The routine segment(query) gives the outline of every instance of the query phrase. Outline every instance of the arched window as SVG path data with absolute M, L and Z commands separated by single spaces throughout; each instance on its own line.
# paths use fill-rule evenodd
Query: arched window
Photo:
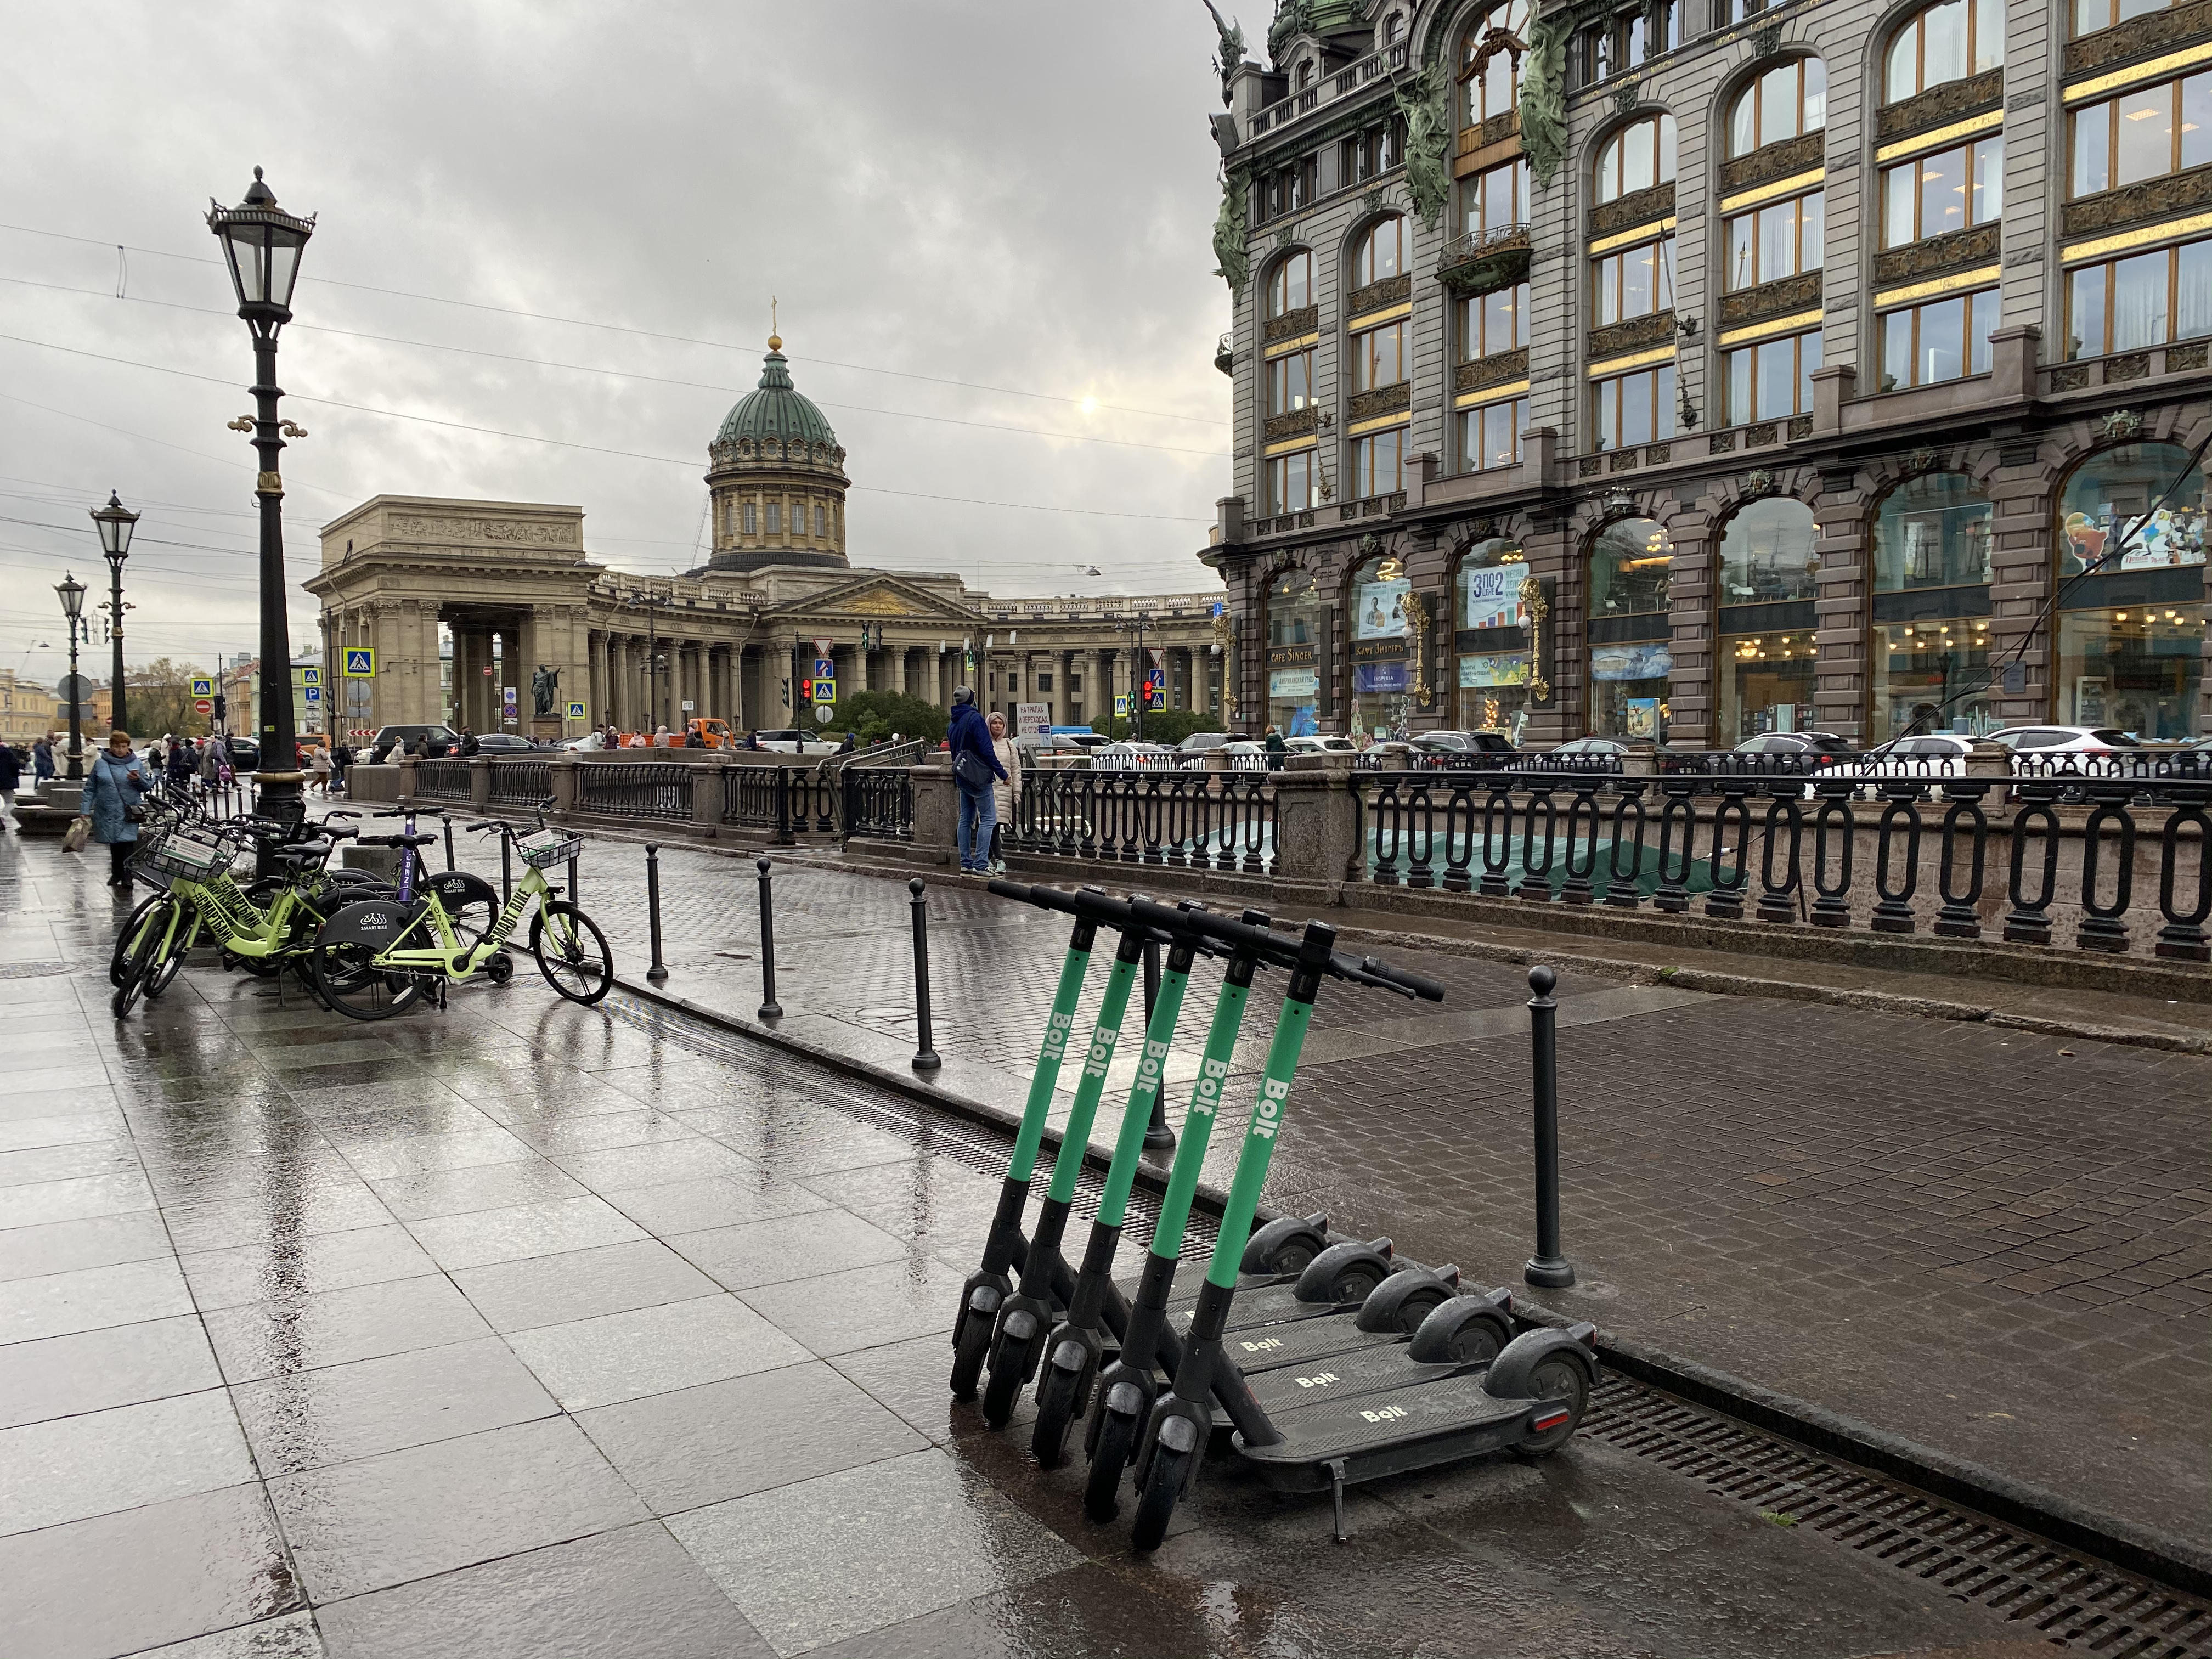
M 1395 45 L 1405 37 L 1405 19 L 1402 15 L 1394 13 L 1385 21 L 1382 33 L 1382 41 L 1384 46 Z
M 1646 518 L 1615 520 L 1603 527 L 1593 540 L 1589 559 L 1589 670 L 1588 731 L 1594 735 L 1643 741 L 1659 741 L 1664 735 L 1671 665 L 1668 577 L 1674 550 L 1663 526 Z
M 1270 584 L 1267 598 L 1267 720 L 1286 736 L 1315 735 L 1318 731 L 1322 601 L 1310 573 L 1295 567 L 1282 571 Z
M 1455 724 L 1460 730 L 1500 730 L 1518 743 L 1525 728 L 1530 662 L 1525 631 L 1528 619 L 1519 589 L 1528 571 L 1524 555 L 1516 539 L 1497 538 L 1473 544 L 1462 556 L 1455 578 L 1450 638 L 1455 665 Z
M 1972 476 L 1942 471 L 1913 477 L 1887 494 L 1877 511 L 1874 533 L 1870 662 L 1870 731 L 1876 742 L 1936 732 L 1976 732 L 1992 729 L 1988 651 L 1992 505 Z
M 1730 108 L 1729 155 L 1740 157 L 1767 144 L 1787 141 L 1825 127 L 1825 67 L 1820 58 L 1806 57 L 1767 67 L 1743 88 Z
M 1352 286 L 1356 289 L 1402 273 L 1407 268 L 1405 222 L 1402 216 L 1393 216 L 1376 222 L 1359 238 L 1354 253 Z
M 1475 128 L 1517 107 L 1529 14 L 1528 0 L 1506 0 L 1477 18 L 1462 36 L 1459 78 L 1467 88 L 1463 125 Z
M 1351 623 L 1348 736 L 1377 741 L 1407 736 L 1412 708 L 1413 662 L 1411 626 L 1403 607 L 1413 585 L 1398 555 L 1385 552 L 1364 560 L 1352 572 L 1349 595 Z
M 1302 91 L 1313 85 L 1316 73 L 1313 63 L 1309 60 L 1299 63 L 1295 72 L 1295 88 Z
M 1267 316 L 1270 320 L 1313 305 L 1312 255 L 1309 251 L 1300 250 L 1289 254 L 1276 264 L 1269 275 L 1267 293 Z
M 1882 102 L 1894 103 L 1937 86 L 2000 67 L 2003 61 L 2003 0 L 1940 0 L 1908 20 L 1892 38 L 1885 59 Z
M 2057 579 L 2080 576 L 2065 591 L 2057 621 L 2056 715 L 2060 723 L 2117 729 L 2142 739 L 2188 738 L 2201 735 L 2200 703 L 2204 628 L 2206 484 L 2185 449 L 2167 443 L 2143 443 L 2101 451 L 2083 462 L 2069 479 L 2059 505 Z
M 1632 123 L 1606 140 L 1599 151 L 1595 179 L 1596 199 L 1601 204 L 1675 179 L 1676 125 L 1671 114 L 1659 113 Z
M 1717 647 L 1720 743 L 1727 747 L 1764 733 L 1808 730 L 1812 718 L 1814 670 L 1814 611 L 1819 563 L 1814 520 L 1809 506 L 1791 497 L 1768 497 L 1752 501 L 1729 518 L 1720 544 Z

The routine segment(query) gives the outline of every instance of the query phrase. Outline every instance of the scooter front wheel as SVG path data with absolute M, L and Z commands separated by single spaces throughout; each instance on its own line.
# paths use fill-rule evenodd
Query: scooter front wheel
M 955 1357 L 951 1376 L 951 1393 L 957 1401 L 974 1400 L 991 1343 L 992 1321 L 975 1312 L 963 1310 L 963 1322 L 955 1342 Z
M 1112 1522 L 1119 1514 L 1119 1490 L 1129 1462 L 1134 1455 L 1142 1425 L 1135 1416 L 1100 1407 L 1102 1415 L 1085 1492 L 1085 1511 L 1095 1522 Z
M 1058 1467 L 1066 1461 L 1067 1443 L 1076 1411 L 1082 1375 L 1054 1362 L 1047 1363 L 1037 1394 L 1038 1411 L 1030 1448 L 1040 1466 L 1048 1469 Z
M 1140 1552 L 1152 1552 L 1163 1541 L 1178 1502 L 1193 1454 L 1176 1450 L 1164 1444 L 1154 1447 L 1147 1480 L 1139 1496 L 1133 1534 L 1133 1545 Z
M 992 1346 L 990 1359 L 990 1377 L 984 1392 L 983 1413 L 987 1424 L 994 1429 L 1003 1428 L 1012 1418 L 1014 1406 L 1029 1370 L 1027 1339 L 1001 1337 Z

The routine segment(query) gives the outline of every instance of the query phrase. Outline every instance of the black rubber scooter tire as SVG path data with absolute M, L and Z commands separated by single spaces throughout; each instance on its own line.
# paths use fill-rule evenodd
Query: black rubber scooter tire
M 1164 1540 L 1179 1499 L 1191 1455 L 1162 1445 L 1154 1448 L 1148 1479 L 1140 1494 L 1133 1531 L 1133 1545 L 1139 1552 L 1155 1551 Z
M 1085 1510 L 1092 1521 L 1103 1523 L 1115 1520 L 1120 1512 L 1119 1490 L 1137 1449 L 1143 1425 L 1138 1419 L 1108 1411 L 1103 1417 L 1085 1488 Z
M 1031 1441 L 1031 1451 L 1042 1468 L 1054 1468 L 1066 1461 L 1067 1443 L 1073 1423 L 1079 1375 L 1048 1360 L 1037 1391 L 1038 1411 Z
M 1010 1421 L 1028 1369 L 1022 1351 L 1026 1343 L 1003 1339 L 992 1346 L 989 1380 L 984 1389 L 983 1414 L 988 1425 L 994 1429 L 1002 1429 Z
M 1568 1421 L 1540 1436 L 1534 1437 L 1512 1448 L 1514 1455 L 1523 1461 L 1534 1461 L 1548 1455 L 1568 1443 L 1588 1410 L 1589 1388 L 1588 1370 L 1569 1353 L 1559 1352 L 1539 1361 L 1531 1374 L 1531 1398 L 1568 1401 L 1571 1408 Z
M 975 1400 L 985 1363 L 990 1350 L 993 1323 L 989 1319 L 971 1311 L 965 1313 L 955 1348 L 955 1357 L 951 1376 L 951 1391 L 954 1399 L 963 1401 Z

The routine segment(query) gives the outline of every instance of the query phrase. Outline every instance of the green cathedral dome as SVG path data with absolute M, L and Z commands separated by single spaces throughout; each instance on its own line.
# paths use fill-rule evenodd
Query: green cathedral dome
M 835 446 L 835 433 L 817 406 L 794 388 L 777 336 L 771 336 L 758 388 L 745 395 L 728 413 L 714 440 L 716 447 L 742 440 L 791 441 Z

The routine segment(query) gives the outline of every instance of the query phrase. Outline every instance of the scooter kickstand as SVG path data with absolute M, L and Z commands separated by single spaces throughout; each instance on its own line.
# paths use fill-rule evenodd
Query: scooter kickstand
M 1334 1528 L 1334 1542 L 1342 1546 L 1348 1542 L 1344 1517 L 1344 1504 L 1346 1468 L 1345 1460 L 1336 1459 L 1328 1462 L 1325 1467 L 1331 1477 Z

